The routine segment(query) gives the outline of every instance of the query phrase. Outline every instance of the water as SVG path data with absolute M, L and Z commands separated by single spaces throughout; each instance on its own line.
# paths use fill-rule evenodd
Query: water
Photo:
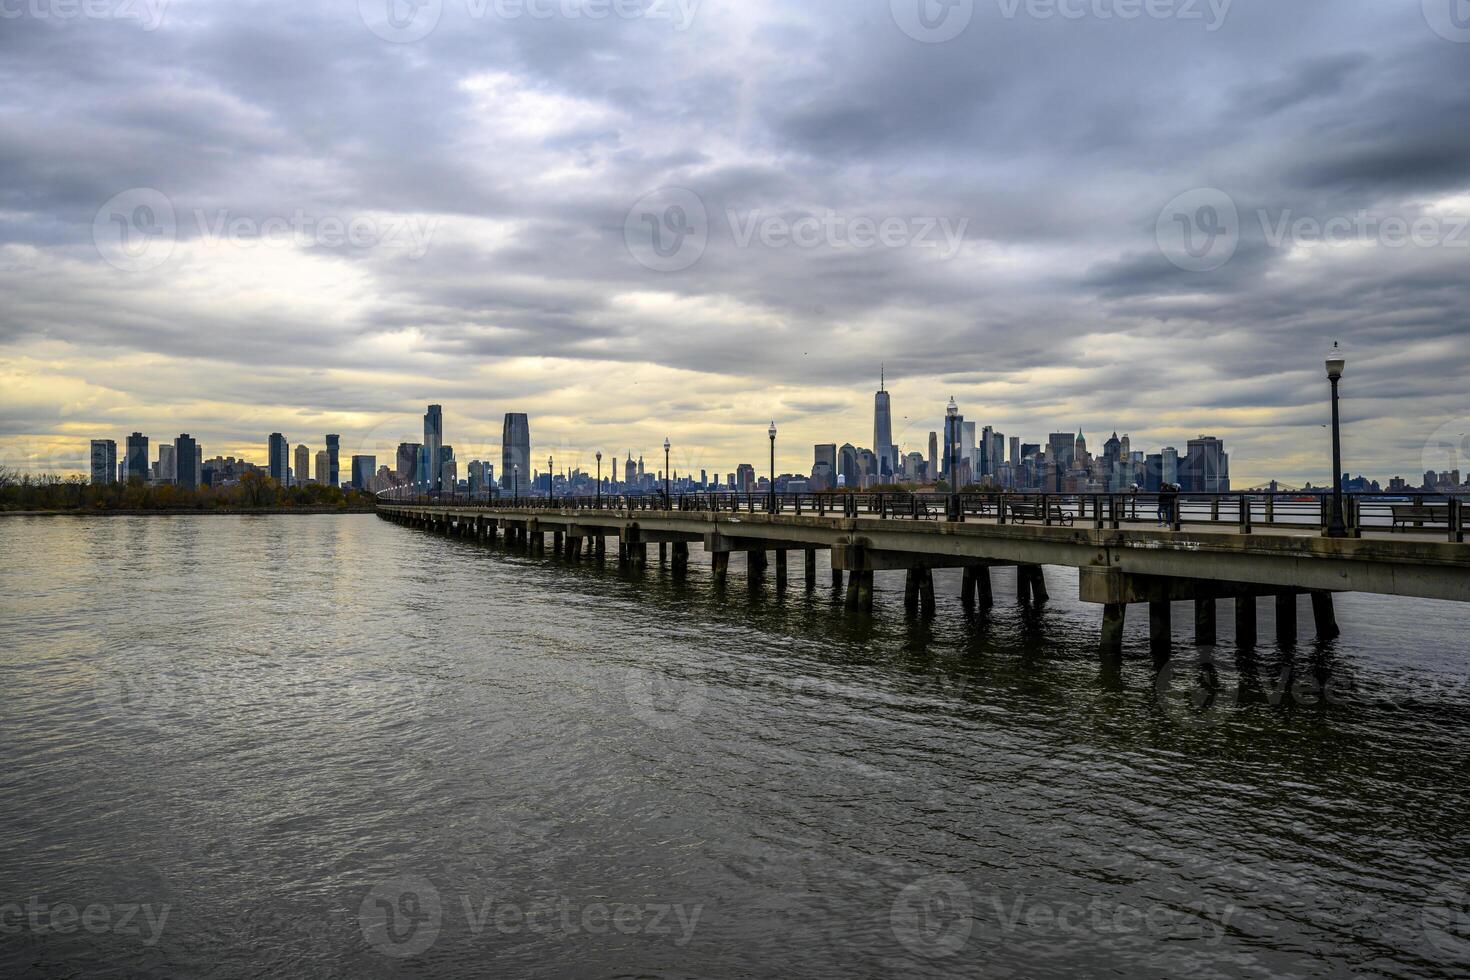
M 1013 574 L 995 572 L 996 609 L 982 620 L 964 615 L 957 572 L 936 573 L 939 613 L 931 624 L 904 622 L 901 574 L 882 575 L 872 622 L 845 617 L 823 559 L 816 592 L 806 593 L 798 560 L 782 599 L 769 580 L 751 591 L 738 558 L 722 594 L 697 547 L 685 584 L 652 562 L 644 574 L 524 557 L 363 517 L 197 517 L 0 519 L 0 976 L 519 976 L 1454 977 L 1470 969 L 1467 743 L 1470 696 L 1459 605 L 1366 596 L 1339 599 L 1343 639 L 1323 651 L 1306 642 L 1289 655 L 1264 644 L 1252 662 L 1231 653 L 1229 603 L 1222 604 L 1218 697 L 1200 708 L 1184 606 L 1175 615 L 1182 658 L 1157 684 L 1146 653 L 1146 616 L 1133 615 L 1122 671 L 1105 671 L 1094 656 L 1099 610 L 1075 602 L 1075 573 L 1048 568 L 1052 601 L 1039 613 L 1016 607 Z M 1272 637 L 1271 603 L 1261 603 L 1261 637 Z

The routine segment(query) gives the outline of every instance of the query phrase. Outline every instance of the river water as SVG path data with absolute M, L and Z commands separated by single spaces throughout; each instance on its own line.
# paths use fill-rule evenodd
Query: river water
M 1358 595 L 1338 599 L 1342 638 L 1325 649 L 1313 644 L 1308 614 L 1295 651 L 1274 647 L 1270 603 L 1260 603 L 1262 647 L 1248 659 L 1232 651 L 1229 604 L 1222 602 L 1218 651 L 1191 647 L 1186 606 L 1175 611 L 1179 658 L 1157 678 L 1147 654 L 1146 616 L 1133 615 L 1122 670 L 1104 670 L 1095 655 L 1099 610 L 1076 602 L 1075 572 L 1047 569 L 1052 600 L 1038 611 L 1017 606 L 1012 573 L 994 572 L 997 605 L 987 617 L 965 614 L 956 573 L 937 572 L 938 611 L 930 623 L 904 620 L 901 573 L 880 574 L 872 620 L 845 616 L 823 558 L 815 591 L 806 591 L 798 558 L 783 596 L 732 561 L 729 585 L 717 591 L 697 547 L 686 582 L 652 561 L 645 572 L 513 554 L 360 516 L 0 518 L 0 976 L 502 976 L 1461 977 L 1470 969 L 1469 676 L 1462 606 Z M 1200 697 L 1201 657 L 1215 669 L 1214 698 Z

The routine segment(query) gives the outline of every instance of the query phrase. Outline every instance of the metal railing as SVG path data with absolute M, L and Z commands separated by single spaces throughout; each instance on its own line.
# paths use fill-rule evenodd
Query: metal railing
M 1333 496 L 1295 493 L 1050 493 L 1007 491 L 951 493 L 868 492 L 766 493 L 703 492 L 676 494 L 669 500 L 662 493 L 582 495 L 552 498 L 423 493 L 408 487 L 379 493 L 379 502 L 480 508 L 492 511 L 609 511 L 627 515 L 655 511 L 940 521 L 984 521 L 997 524 L 1087 527 L 1097 529 L 1148 526 L 1179 530 L 1186 526 L 1232 527 L 1246 534 L 1260 528 L 1319 529 L 1325 533 L 1331 519 Z M 1352 493 L 1343 496 L 1344 520 L 1350 537 L 1412 533 L 1439 535 L 1464 543 L 1464 498 L 1443 494 Z

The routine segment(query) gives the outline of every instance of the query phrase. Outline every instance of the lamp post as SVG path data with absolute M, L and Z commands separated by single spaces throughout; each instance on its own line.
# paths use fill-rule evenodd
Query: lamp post
M 776 509 L 776 479 L 774 455 L 774 449 L 777 432 L 776 424 L 772 420 L 768 432 L 770 443 L 770 491 L 769 506 L 770 512 L 774 513 Z
M 518 505 L 518 464 L 513 464 L 513 482 L 513 503 Z
M 949 479 L 951 490 L 949 505 L 949 520 L 956 520 L 959 508 L 959 440 L 958 407 L 953 395 L 947 405 L 944 437 L 946 442 L 945 454 L 949 471 Z
M 665 453 L 665 510 L 671 509 L 671 482 L 670 457 L 671 443 L 667 436 L 663 445 Z
M 554 504 L 554 458 L 548 455 L 548 505 Z
M 600 450 L 596 452 L 597 472 L 596 497 L 598 510 L 600 509 L 601 501 L 601 464 L 603 455 Z
M 1339 383 L 1345 368 L 1345 357 L 1338 343 L 1334 342 L 1326 360 L 1327 375 L 1331 385 L 1332 415 L 1333 489 L 1332 512 L 1327 537 L 1347 537 L 1347 531 L 1344 520 L 1339 410 Z

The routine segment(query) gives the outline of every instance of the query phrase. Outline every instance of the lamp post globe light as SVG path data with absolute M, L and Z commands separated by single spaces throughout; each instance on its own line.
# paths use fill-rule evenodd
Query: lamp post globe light
M 773 513 L 776 508 L 776 480 L 774 456 L 774 449 L 777 433 L 776 423 L 772 420 L 768 432 L 770 443 L 770 509 Z
M 596 492 L 597 506 L 600 507 L 602 493 L 601 482 L 601 464 L 603 456 L 602 452 L 598 450 L 595 455 L 597 466 L 597 475 Z
M 1326 359 L 1326 372 L 1331 385 L 1331 410 L 1333 469 L 1333 485 L 1332 510 L 1327 537 L 1347 537 L 1343 510 L 1341 447 L 1340 443 L 1339 382 L 1345 370 L 1345 356 L 1339 344 L 1335 342 Z
M 669 438 L 666 436 L 663 446 L 665 453 L 665 509 L 671 509 L 671 483 L 670 456 L 671 444 Z

